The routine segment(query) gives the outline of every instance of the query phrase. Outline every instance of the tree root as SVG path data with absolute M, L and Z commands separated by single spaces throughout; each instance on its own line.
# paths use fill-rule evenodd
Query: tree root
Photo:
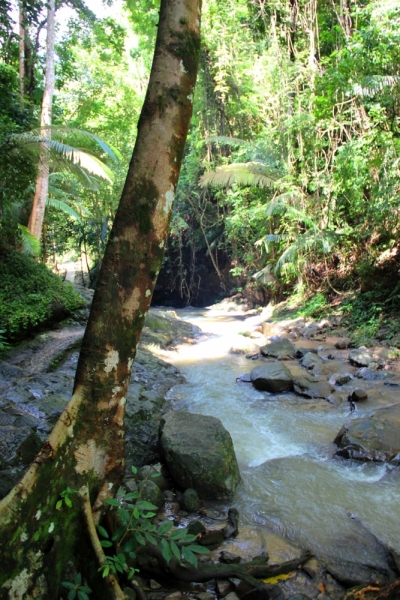
M 79 494 L 82 500 L 84 517 L 86 522 L 89 536 L 93 549 L 100 566 L 104 566 L 106 562 L 106 557 L 98 537 L 96 530 L 91 506 L 89 496 L 89 491 L 87 486 L 84 486 L 80 489 Z M 108 585 L 113 600 L 127 600 L 126 596 L 120 587 L 118 582 L 112 573 L 103 579 Z
M 143 555 L 139 557 L 139 565 L 141 569 L 146 571 L 153 576 L 163 576 L 168 575 L 174 578 L 187 583 L 196 582 L 205 582 L 217 578 L 236 578 L 241 580 L 252 587 L 258 587 L 260 579 L 272 577 L 277 575 L 289 573 L 296 570 L 309 560 L 312 555 L 308 550 L 302 552 L 300 558 L 287 561 L 278 565 L 267 565 L 268 557 L 263 557 L 264 560 L 256 559 L 250 562 L 241 564 L 209 564 L 199 563 L 198 567 L 183 563 L 173 557 L 167 564 L 160 551 L 156 546 L 151 545 L 147 545 Z

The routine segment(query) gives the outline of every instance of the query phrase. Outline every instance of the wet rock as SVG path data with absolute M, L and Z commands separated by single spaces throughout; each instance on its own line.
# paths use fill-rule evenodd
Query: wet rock
M 329 379 L 329 383 L 332 385 L 342 386 L 350 382 L 352 378 L 351 374 L 347 373 L 339 374 L 341 373 L 336 373 Z
M 239 596 L 233 591 L 232 591 L 224 597 L 224 600 L 239 600 Z
M 196 597 L 199 600 L 214 600 L 215 596 L 213 593 L 205 592 L 201 592 L 197 594 Z
M 23 472 L 17 469 L 10 468 L 6 469 L 0 471 L 0 499 L 4 498 L 14 486 L 22 476 Z
M 169 471 L 180 488 L 194 488 L 202 499 L 223 499 L 231 497 L 240 481 L 239 469 L 230 434 L 223 426 L 220 420 L 214 417 L 180 411 L 170 413 L 161 420 L 160 431 L 160 444 Z
M 297 593 L 293 595 L 292 595 L 287 599 L 289 600 L 310 600 L 312 599 L 308 596 L 302 593 Z M 304 571 L 304 568 L 303 569 Z
M 198 511 L 200 504 L 199 497 L 195 489 L 189 488 L 183 492 L 180 503 L 181 508 L 186 511 L 190 513 L 194 513 Z
M 222 551 L 220 554 L 219 558 L 219 562 L 227 564 L 231 564 L 240 563 L 241 559 L 241 557 L 239 556 L 226 551 Z
M 204 525 L 201 521 L 197 520 L 193 521 L 191 521 L 188 527 L 188 533 L 195 536 L 202 535 L 206 532 L 206 529 Z
M 235 587 L 233 583 L 228 579 L 217 579 L 216 582 L 215 588 L 218 596 L 221 597 L 225 597 L 235 589 Z
M 356 419 L 347 425 L 342 427 L 334 441 L 338 448 L 336 455 L 341 457 L 354 459 L 362 461 L 372 461 L 383 462 L 393 460 L 400 451 L 400 439 L 398 425 L 400 418 L 400 406 L 396 405 L 388 408 L 377 410 L 374 416 Z
M 317 379 L 308 374 L 305 374 L 300 376 L 293 378 L 293 387 L 295 392 L 300 395 L 305 396 L 309 398 L 327 398 L 333 391 L 332 387 L 329 383 Z
M 346 587 L 349 587 L 361 585 L 371 581 L 378 581 L 385 584 L 389 578 L 389 573 L 380 568 L 376 569 L 372 566 L 362 565 L 362 564 L 344 560 L 336 559 L 329 559 L 329 563 L 325 566 L 326 572 L 333 576 L 334 579 Z
M 344 337 L 346 338 L 341 338 L 336 341 L 334 345 L 336 349 L 346 349 L 350 347 L 352 343 L 352 341 L 350 338 Z
M 151 480 L 159 487 L 161 491 L 165 491 L 170 487 L 169 483 L 161 473 L 160 471 L 161 465 L 158 465 L 158 469 L 155 465 L 146 465 L 137 470 L 137 477 L 138 481 Z
M 368 395 L 366 391 L 360 388 L 356 388 L 351 394 L 349 397 L 349 400 L 356 402 L 366 401 L 368 399 Z
M 273 393 L 279 393 L 292 390 L 293 388 L 292 376 L 288 368 L 282 363 L 277 362 L 275 363 L 268 363 L 254 368 L 251 372 L 251 379 L 256 389 L 266 391 Z
M 300 347 L 296 349 L 295 357 L 298 358 L 302 358 L 308 353 L 316 354 L 318 353 L 316 349 L 312 348 L 308 348 Z
M 285 596 L 282 590 L 278 585 L 268 584 L 263 584 L 247 593 L 242 596 L 242 600 L 285 600 Z
M 350 363 L 356 366 L 361 367 L 368 367 L 373 361 L 373 356 L 371 352 L 367 348 L 362 346 L 362 347 L 351 350 L 349 354 L 349 359 Z
M 264 346 L 260 349 L 263 356 L 275 358 L 279 360 L 282 360 L 294 358 L 296 350 L 293 344 L 286 338 L 280 340 L 272 342 Z
M 361 379 L 368 381 L 381 381 L 393 377 L 393 373 L 386 371 L 378 371 L 370 369 L 366 367 L 360 367 L 354 374 L 355 377 Z
M 308 352 L 302 359 L 300 362 L 301 362 L 302 366 L 306 368 L 307 369 L 312 369 L 316 366 L 320 366 L 323 362 L 322 358 L 318 356 L 319 355 L 312 352 Z
M 141 484 L 139 485 L 140 499 L 150 502 L 156 506 L 157 508 L 161 508 L 164 504 L 164 496 L 159 487 L 151 480 L 146 480 Z
M 236 380 L 238 382 L 251 383 L 251 377 L 250 373 L 246 373 L 237 377 Z

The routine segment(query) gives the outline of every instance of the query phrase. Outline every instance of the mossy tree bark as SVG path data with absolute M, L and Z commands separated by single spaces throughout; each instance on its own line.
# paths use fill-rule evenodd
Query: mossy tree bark
M 124 411 L 126 394 L 138 341 L 162 260 L 176 187 L 192 110 L 193 94 L 197 71 L 200 40 L 199 35 L 201 0 L 162 0 L 156 46 L 148 89 L 138 126 L 138 135 L 125 185 L 106 251 L 81 351 L 72 398 L 39 454 L 21 481 L 0 504 L 0 598 L 30 598 L 53 599 L 59 597 L 60 585 L 68 570 L 81 572 L 98 598 L 123 598 L 111 579 L 101 580 L 97 570 L 96 555 L 86 533 L 88 489 L 94 523 L 100 520 L 104 498 L 115 493 L 124 473 Z M 56 505 L 67 486 L 79 491 L 71 497 L 73 507 L 56 510 Z

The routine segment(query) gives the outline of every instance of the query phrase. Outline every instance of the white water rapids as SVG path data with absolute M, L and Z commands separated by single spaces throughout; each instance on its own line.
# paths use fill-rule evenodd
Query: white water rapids
M 251 328 L 256 319 L 244 321 L 237 316 L 209 311 L 177 311 L 179 317 L 200 327 L 202 331 L 214 335 L 192 346 L 183 345 L 170 361 L 182 371 L 187 382 L 172 389 L 169 398 L 175 410 L 183 409 L 191 412 L 211 415 L 219 418 L 232 437 L 243 480 L 229 506 L 238 507 L 242 524 L 260 526 L 290 539 L 303 548 L 308 548 L 320 555 L 328 555 L 358 562 L 378 564 L 380 560 L 371 548 L 369 531 L 400 552 L 400 508 L 399 495 L 400 477 L 399 470 L 383 464 L 363 463 L 332 458 L 334 447 L 332 441 L 344 423 L 351 417 L 348 405 L 337 408 L 324 401 L 304 401 L 292 394 L 273 395 L 255 390 L 252 385 L 236 381 L 236 377 L 251 370 L 256 364 L 242 356 L 228 353 L 237 338 L 238 332 Z M 357 411 L 357 416 L 372 410 L 369 402 L 367 407 Z M 359 526 L 358 517 L 365 527 Z

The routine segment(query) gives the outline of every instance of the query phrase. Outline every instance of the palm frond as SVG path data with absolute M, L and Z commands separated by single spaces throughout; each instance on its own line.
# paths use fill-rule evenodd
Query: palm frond
M 18 228 L 20 235 L 20 239 L 23 253 L 35 256 L 40 256 L 41 250 L 40 243 L 38 239 L 29 232 L 28 228 L 18 223 Z
M 81 217 L 70 205 L 63 201 L 53 198 L 47 198 L 46 206 L 58 209 L 67 214 L 74 219 L 79 223 L 81 223 Z
M 72 127 L 55 125 L 46 127 L 50 132 L 50 138 L 76 146 L 83 146 L 88 144 L 88 142 L 95 142 L 110 159 L 117 163 L 122 159 L 120 152 L 113 146 L 105 142 L 97 135 L 87 131 Z M 34 129 L 28 132 L 37 137 L 41 137 L 41 129 Z
M 274 283 L 276 281 L 276 277 L 271 273 L 271 265 L 268 265 L 256 273 L 252 275 L 252 278 L 259 282 L 259 283 L 266 284 Z
M 200 179 L 200 187 L 206 187 L 210 185 L 223 186 L 229 186 L 236 184 L 245 186 L 266 187 L 272 187 L 277 179 L 267 172 L 264 164 L 257 161 L 252 161 L 245 163 L 235 163 L 218 167 L 215 171 L 208 172 L 202 175 Z
M 377 75 L 367 77 L 360 83 L 354 84 L 351 89 L 352 93 L 357 96 L 366 97 L 366 96 L 373 97 L 378 93 L 382 91 L 387 88 L 393 88 L 396 84 L 400 82 L 400 76 L 391 76 L 387 75 L 383 76 Z

